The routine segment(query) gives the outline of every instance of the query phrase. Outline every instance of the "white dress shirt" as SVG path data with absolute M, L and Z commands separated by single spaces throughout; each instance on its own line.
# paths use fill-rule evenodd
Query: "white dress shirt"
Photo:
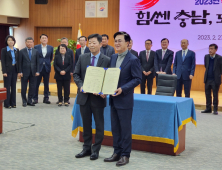
M 84 52 L 86 48 L 86 45 L 85 47 L 81 47 L 81 54 L 84 54 Z
M 182 48 L 182 57 L 185 50 L 185 57 L 187 55 L 188 49 L 184 50 Z

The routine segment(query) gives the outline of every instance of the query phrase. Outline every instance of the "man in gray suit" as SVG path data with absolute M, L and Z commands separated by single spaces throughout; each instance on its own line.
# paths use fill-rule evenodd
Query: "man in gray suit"
M 102 43 L 102 36 L 98 34 L 93 34 L 88 37 L 89 45 L 89 50 L 92 52 L 80 55 L 77 63 L 75 69 L 73 77 L 76 84 L 80 90 L 77 97 L 77 102 L 80 106 L 80 110 L 83 124 L 83 135 L 84 143 L 82 152 L 76 155 L 76 158 L 80 158 L 91 155 L 89 160 L 94 160 L 98 159 L 99 153 L 103 139 L 104 135 L 104 107 L 106 107 L 106 95 L 101 95 L 88 93 L 84 93 L 82 89 L 84 81 L 86 70 L 88 65 L 100 67 L 108 68 L 110 63 L 110 58 L 104 55 L 100 51 L 100 47 L 102 46 L 101 41 Z M 95 122 L 96 128 L 95 143 L 92 147 L 92 114 L 93 114 Z
M 152 94 L 152 91 L 153 79 L 155 76 L 154 66 L 154 62 L 155 52 L 151 50 L 152 44 L 152 40 L 149 39 L 145 41 L 145 46 L 146 50 L 140 52 L 139 57 L 141 63 L 142 75 L 142 79 L 140 87 L 141 89 L 141 94 L 145 94 L 145 90 L 146 82 L 147 80 L 147 84 L 148 94 Z
M 37 80 L 36 76 L 39 76 L 39 56 L 38 49 L 37 51 L 34 47 L 33 49 L 34 41 L 32 37 L 29 37 L 25 39 L 26 47 L 19 51 L 19 72 L 18 76 L 22 77 L 21 78 L 21 94 L 23 103 L 23 107 L 26 107 L 27 105 L 34 106 L 33 99 L 35 92 L 36 84 L 36 80 Z M 28 102 L 26 98 L 27 84 L 29 81 L 29 87 L 28 98 Z
M 109 36 L 107 34 L 103 34 L 102 37 L 102 47 L 100 48 L 100 52 L 105 55 L 109 57 L 111 57 L 114 53 L 115 55 L 115 51 L 113 47 L 109 45 L 108 44 Z

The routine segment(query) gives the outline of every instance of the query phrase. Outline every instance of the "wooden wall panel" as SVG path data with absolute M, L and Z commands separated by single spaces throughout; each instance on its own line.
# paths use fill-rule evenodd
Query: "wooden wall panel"
M 119 0 L 108 0 L 108 18 L 85 18 L 85 0 L 48 0 L 48 5 L 39 5 L 35 4 L 34 0 L 30 0 L 29 3 L 30 8 L 29 11 L 29 19 L 21 19 L 21 23 L 18 28 L 15 29 L 15 35 L 17 42 L 17 48 L 24 48 L 24 39 L 29 36 L 36 37 L 34 34 L 35 27 L 72 27 L 72 39 L 77 40 L 77 34 L 79 26 L 80 22 L 83 35 L 87 36 L 93 33 L 97 33 L 102 34 L 107 33 L 110 37 L 109 45 L 114 45 L 113 34 L 119 30 Z

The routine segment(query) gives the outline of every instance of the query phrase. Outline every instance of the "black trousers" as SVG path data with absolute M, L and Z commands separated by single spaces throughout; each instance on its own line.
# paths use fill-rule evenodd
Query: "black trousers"
M 211 110 L 212 100 L 211 91 L 213 91 L 213 100 L 214 110 L 217 111 L 218 109 L 218 94 L 220 86 L 221 85 L 216 85 L 214 80 L 207 80 L 205 84 L 205 88 L 206 104 L 206 108 L 207 110 Z
M 132 145 L 132 124 L 131 126 L 132 115 L 133 109 L 117 109 L 113 106 L 111 106 L 111 125 L 112 129 L 113 141 L 114 153 L 115 153 L 120 156 L 125 156 L 129 158 L 130 156 Z
M 59 102 L 63 102 L 62 89 L 64 89 L 64 102 L 68 102 L 69 101 L 70 89 L 70 80 L 56 80 L 57 86 L 58 98 Z
M 32 103 L 33 97 L 35 92 L 36 86 L 36 81 L 37 77 L 32 75 L 31 72 L 29 76 L 24 76 L 24 73 L 23 76 L 21 79 L 21 86 L 22 84 L 21 94 L 23 103 Z M 29 87 L 28 98 L 28 102 L 26 96 L 27 87 L 28 81 L 29 83 Z
M 177 97 L 181 97 L 182 95 L 182 88 L 184 84 L 184 87 L 185 97 L 188 97 L 189 99 L 190 95 L 191 85 L 192 81 L 191 79 L 187 80 L 183 80 L 182 75 L 179 80 L 178 78 L 177 80 L 177 84 L 176 93 Z
M 94 94 L 89 94 L 88 98 L 85 104 L 86 105 L 80 105 L 80 110 L 83 123 L 83 136 L 84 142 L 83 149 L 87 150 L 91 150 L 91 148 L 93 152 L 97 152 L 97 154 L 100 150 L 102 141 L 103 141 L 104 135 L 104 107 L 93 107 L 91 104 L 91 98 L 90 96 Z M 92 115 L 94 116 L 95 124 L 96 128 L 95 143 L 92 147 Z
M 149 74 L 151 75 L 145 76 L 142 72 L 142 80 L 140 85 L 141 93 L 141 94 L 145 94 L 145 89 L 147 85 L 148 93 L 146 94 L 152 94 L 152 90 L 153 80 L 153 73 Z
M 33 100 L 38 100 L 39 85 L 40 85 L 42 78 L 43 76 L 44 88 L 44 99 L 48 99 L 49 97 L 49 83 L 50 71 L 49 73 L 47 72 L 46 71 L 44 64 L 43 67 L 42 71 L 41 71 L 39 76 L 37 76 L 36 87 L 35 93 L 33 98 L 35 99 Z
M 15 65 L 11 67 L 13 68 L 12 69 L 10 73 L 7 73 L 7 77 L 4 77 L 4 86 L 7 90 L 7 98 L 4 102 L 4 107 L 15 106 L 16 106 L 16 88 L 17 74 L 16 65 Z

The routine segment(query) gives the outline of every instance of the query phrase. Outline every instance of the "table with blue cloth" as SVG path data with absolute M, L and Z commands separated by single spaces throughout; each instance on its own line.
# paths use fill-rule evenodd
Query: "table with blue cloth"
M 172 146 L 172 152 L 175 153 L 179 154 L 178 151 L 181 143 L 183 143 L 183 150 L 180 149 L 180 152 L 185 150 L 185 126 L 188 122 L 192 121 L 192 123 L 196 125 L 196 115 L 194 103 L 192 98 L 188 98 L 168 96 L 153 95 L 139 94 L 134 94 L 134 104 L 132 120 L 132 137 L 133 141 L 132 145 L 132 149 L 137 149 L 138 147 L 133 147 L 135 140 L 140 147 L 141 148 L 145 148 L 145 145 L 148 145 L 152 143 L 159 143 L 161 147 L 165 144 L 167 145 L 166 147 Z M 75 137 L 79 131 L 83 133 L 83 127 L 81 115 L 79 105 L 75 101 L 72 113 L 73 126 L 72 127 L 72 136 Z M 109 101 L 109 95 L 107 98 L 107 106 L 104 111 L 104 135 L 110 138 L 112 138 L 111 125 L 111 121 Z M 184 131 L 184 141 L 180 142 L 179 135 L 180 131 Z M 95 123 L 93 117 L 92 124 L 93 133 L 95 134 Z M 139 144 L 138 141 L 144 141 L 149 143 L 140 142 Z M 153 151 L 149 149 L 145 151 Z M 81 134 L 79 138 L 82 138 Z M 150 148 L 154 148 L 154 144 L 153 146 Z M 160 154 L 161 152 L 156 151 Z M 141 145 L 145 144 L 143 147 Z

